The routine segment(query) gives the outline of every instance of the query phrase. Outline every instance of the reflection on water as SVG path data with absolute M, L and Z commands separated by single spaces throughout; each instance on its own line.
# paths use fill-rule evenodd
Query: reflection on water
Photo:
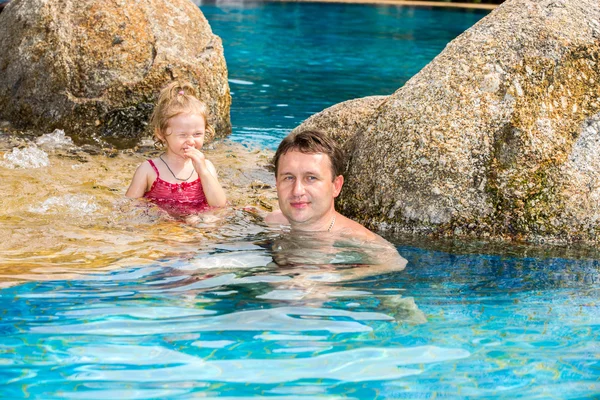
M 355 264 L 306 264 L 276 265 L 273 257 L 277 243 L 284 239 L 273 233 L 258 232 L 240 240 L 223 240 L 191 253 L 168 256 L 133 267 L 80 272 L 76 278 L 30 282 L 0 290 L 1 323 L 0 374 L 6 382 L 0 389 L 2 398 L 107 398 L 182 398 L 199 397 L 240 398 L 262 396 L 290 399 L 335 398 L 417 398 L 430 397 L 551 398 L 554 392 L 569 393 L 565 398 L 583 398 L 598 392 L 600 282 L 578 280 L 576 276 L 598 275 L 599 263 L 593 260 L 534 259 L 443 253 L 405 246 L 398 249 L 408 264 L 367 266 Z M 538 275 L 541 262 L 551 279 L 541 280 Z M 522 283 L 538 280 L 534 289 Z M 332 249 L 326 245 L 322 249 L 325 255 Z
M 326 232 L 292 232 L 276 239 L 273 245 L 273 256 L 277 264 L 286 266 L 299 264 L 320 265 L 326 264 L 343 265 L 369 265 L 371 270 L 376 269 L 392 268 L 397 271 L 402 269 L 406 264 L 406 260 L 402 258 L 393 245 L 383 239 L 375 241 L 364 241 L 351 236 L 353 232 L 348 232 L 336 235 Z

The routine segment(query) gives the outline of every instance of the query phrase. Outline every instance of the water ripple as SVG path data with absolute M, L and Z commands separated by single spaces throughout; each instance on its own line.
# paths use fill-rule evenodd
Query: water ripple
M 316 331 L 328 331 L 333 333 L 366 332 L 373 330 L 368 326 L 364 325 L 357 321 L 388 321 L 394 318 L 384 314 L 372 312 L 354 312 L 342 310 L 318 308 L 292 307 L 279 307 L 279 308 L 234 312 L 229 314 L 200 318 L 188 318 L 191 320 L 179 320 L 177 324 L 165 325 L 162 321 L 128 320 L 85 321 L 80 324 L 58 324 L 53 326 L 46 324 L 38 326 L 32 325 L 28 330 L 33 333 L 52 333 L 102 335 L 129 335 L 134 336 L 167 333 L 199 332 L 218 331 L 293 331 L 297 332 Z M 328 317 L 345 317 L 354 321 L 336 320 Z
M 313 357 L 290 359 L 245 359 L 210 361 L 162 348 L 147 346 L 90 346 L 83 348 L 74 348 L 69 351 L 78 358 L 77 363 L 89 364 L 76 368 L 76 372 L 69 379 L 86 381 L 91 380 L 148 382 L 146 381 L 163 382 L 186 380 L 233 382 L 271 383 L 291 382 L 304 379 L 328 379 L 346 382 L 361 382 L 375 380 L 390 380 L 420 374 L 423 370 L 423 364 L 447 362 L 469 357 L 470 353 L 462 349 L 444 348 L 432 346 L 424 346 L 408 348 L 364 348 L 330 353 Z M 123 375 L 121 368 L 110 369 L 110 365 L 118 366 L 125 365 L 153 365 L 154 368 L 141 371 L 129 370 Z M 412 365 L 416 366 L 412 368 L 400 368 Z

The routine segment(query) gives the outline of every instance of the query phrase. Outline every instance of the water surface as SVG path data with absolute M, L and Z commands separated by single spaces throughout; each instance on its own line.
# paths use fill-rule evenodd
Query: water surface
M 379 398 L 591 398 L 600 391 L 599 374 L 599 261 L 552 258 L 539 259 L 432 251 L 402 245 L 397 248 L 409 262 L 405 271 L 395 271 L 393 266 L 300 265 L 279 267 L 272 262 L 271 239 L 260 235 L 240 242 L 229 241 L 194 254 L 107 273 L 95 273 L 74 279 L 30 283 L 1 290 L 0 301 L 4 313 L 0 327 L 3 333 L 0 370 L 8 383 L 0 389 L 1 396 L 11 399 L 25 394 L 40 398 L 186 398 L 197 396 L 236 398 L 257 397 L 290 399 Z

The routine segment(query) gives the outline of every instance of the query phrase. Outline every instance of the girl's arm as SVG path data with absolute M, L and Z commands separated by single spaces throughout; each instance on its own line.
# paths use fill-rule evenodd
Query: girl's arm
M 202 183 L 203 188 L 208 204 L 213 207 L 221 207 L 225 206 L 227 200 L 226 195 L 217 178 L 217 172 L 211 161 L 205 160 L 206 168 L 202 168 L 202 171 L 197 171 Z
M 147 161 L 139 166 L 134 174 L 132 181 L 125 195 L 126 197 L 131 198 L 141 198 L 146 192 L 148 188 L 148 175 L 150 170 L 151 172 L 151 167 Z
M 213 207 L 222 207 L 226 205 L 226 195 L 218 180 L 216 170 L 212 162 L 206 159 L 203 153 L 199 150 L 193 147 L 189 147 L 183 151 L 192 161 L 195 169 L 201 180 L 204 193 L 208 204 Z

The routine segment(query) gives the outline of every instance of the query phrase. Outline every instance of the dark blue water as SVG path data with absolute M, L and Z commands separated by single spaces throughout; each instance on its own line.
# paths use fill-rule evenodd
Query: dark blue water
M 446 44 L 488 13 L 484 11 L 472 10 L 438 9 L 344 4 L 290 3 L 246 3 L 242 8 L 238 2 L 230 6 L 201 5 L 201 9 L 209 21 L 214 32 L 222 38 L 229 72 L 232 97 L 231 118 L 233 126 L 232 140 L 274 148 L 289 131 L 311 115 L 339 102 L 366 96 L 392 94 L 438 54 Z
M 116 266 L 112 272 L 83 273 L 76 279 L 32 282 L 0 290 L 0 399 L 189 399 L 193 398 L 334 399 L 591 399 L 600 397 L 600 262 L 595 252 L 557 255 L 550 249 L 530 250 L 470 245 L 443 247 L 427 242 L 408 245 L 402 238 L 391 239 L 408 263 L 403 271 L 394 263 L 369 266 L 303 264 L 280 266 L 274 263 L 276 243 L 299 244 L 291 250 L 313 257 L 314 250 L 306 242 L 283 238 L 248 219 L 237 228 L 233 226 L 219 243 L 198 243 L 197 253 L 126 268 Z M 445 44 L 484 15 L 480 12 L 383 6 L 239 3 L 229 7 L 201 6 L 216 33 L 223 38 L 231 79 L 233 140 L 273 148 L 292 127 L 313 113 L 335 103 L 362 96 L 392 93 L 444 48 Z M 338 255 L 359 253 L 365 249 L 337 247 Z M 77 271 L 77 265 L 64 264 L 65 271 Z M 163 226 L 165 241 L 169 241 L 169 225 Z

